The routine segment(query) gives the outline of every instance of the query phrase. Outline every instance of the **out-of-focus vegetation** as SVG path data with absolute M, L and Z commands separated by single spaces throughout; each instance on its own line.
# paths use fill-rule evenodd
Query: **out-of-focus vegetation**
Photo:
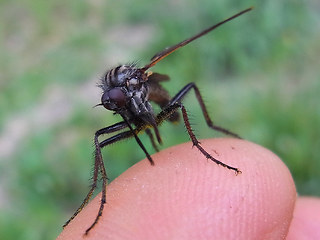
M 211 113 L 216 123 L 238 133 L 245 138 L 268 148 L 279 155 L 291 170 L 300 194 L 320 195 L 320 58 L 319 3 L 315 1 L 292 0 L 242 1 L 203 0 L 199 1 L 183 0 L 149 1 L 145 0 L 93 1 L 31 0 L 17 1 L 1 0 L 0 5 L 0 224 L 0 239 L 53 239 L 61 230 L 61 226 L 78 206 L 87 192 L 92 165 L 93 135 L 96 130 L 116 122 L 120 119 L 102 108 L 91 108 L 100 101 L 100 92 L 96 85 L 107 69 L 119 64 L 138 60 L 141 65 L 146 64 L 153 54 L 251 5 L 256 6 L 253 11 L 229 23 L 173 54 L 155 66 L 152 70 L 170 75 L 172 80 L 164 84 L 173 95 L 188 82 L 195 81 L 199 85 Z M 113 179 L 144 156 L 133 139 L 106 148 L 103 152 L 109 176 Z M 208 131 L 194 96 L 190 94 L 185 101 L 198 138 L 207 138 L 221 135 Z M 164 124 L 161 131 L 165 143 L 163 148 L 189 140 L 182 124 L 175 126 Z M 147 138 L 141 134 L 141 139 L 152 154 L 152 148 Z

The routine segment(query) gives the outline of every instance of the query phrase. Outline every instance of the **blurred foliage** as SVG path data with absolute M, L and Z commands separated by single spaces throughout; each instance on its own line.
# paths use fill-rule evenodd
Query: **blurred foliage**
M 68 219 L 87 193 L 92 165 L 93 135 L 95 130 L 116 122 L 119 118 L 104 110 L 91 107 L 100 101 L 99 90 L 92 90 L 106 70 L 122 62 L 138 61 L 143 65 L 155 53 L 251 5 L 256 6 L 253 11 L 225 25 L 167 58 L 151 70 L 171 75 L 172 81 L 164 84 L 173 95 L 188 82 L 197 81 L 216 123 L 236 132 L 245 138 L 269 148 L 280 156 L 291 170 L 299 193 L 320 196 L 320 128 L 320 75 L 319 68 L 320 32 L 319 5 L 317 1 L 285 0 L 250 1 L 172 0 L 154 2 L 143 0 L 96 1 L 28 0 L 17 1 L 1 0 L 0 5 L 0 138 L 0 239 L 51 239 L 58 235 L 64 221 Z M 144 156 L 132 139 L 106 148 L 103 152 L 109 175 L 113 179 Z M 215 136 L 207 131 L 200 111 L 191 93 L 185 101 L 199 139 Z M 170 133 L 184 131 L 182 124 L 175 126 L 165 124 L 160 130 L 165 141 L 163 148 L 188 140 L 187 135 Z M 147 137 L 140 135 L 148 150 L 152 148 Z

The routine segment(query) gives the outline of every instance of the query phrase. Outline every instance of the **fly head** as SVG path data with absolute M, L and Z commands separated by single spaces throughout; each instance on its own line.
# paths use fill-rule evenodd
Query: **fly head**
M 106 109 L 114 111 L 116 113 L 118 113 L 130 121 L 132 120 L 134 123 L 135 118 L 139 119 L 145 122 L 150 122 L 150 118 L 154 116 L 152 107 L 148 100 L 149 94 L 149 88 L 146 82 L 148 79 L 148 74 L 143 71 L 133 64 L 129 65 L 121 65 L 114 68 L 107 72 L 100 85 L 103 91 L 101 99 L 101 103 Z

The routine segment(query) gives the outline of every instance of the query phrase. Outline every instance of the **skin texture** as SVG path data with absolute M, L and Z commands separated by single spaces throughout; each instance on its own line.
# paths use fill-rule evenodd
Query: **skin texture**
M 313 197 L 300 197 L 297 201 L 294 212 L 294 217 L 291 224 L 289 233 L 286 240 L 309 240 L 313 239 L 315 240 L 320 239 L 320 199 Z
M 256 144 L 243 140 L 227 138 L 201 140 L 201 145 L 214 157 L 232 166 L 240 169 L 243 173 L 236 176 L 234 172 L 207 160 L 190 142 L 169 148 L 153 155 L 155 166 L 151 166 L 146 159 L 139 162 L 122 174 L 107 187 L 107 200 L 102 217 L 96 226 L 84 237 L 84 232 L 95 219 L 99 206 L 100 194 L 66 227 L 57 239 L 148 239 L 285 239 L 288 233 L 292 218 L 296 200 L 296 191 L 293 180 L 289 171 L 282 161 L 274 154 L 268 150 Z M 300 211 L 301 207 L 298 203 L 296 213 Z

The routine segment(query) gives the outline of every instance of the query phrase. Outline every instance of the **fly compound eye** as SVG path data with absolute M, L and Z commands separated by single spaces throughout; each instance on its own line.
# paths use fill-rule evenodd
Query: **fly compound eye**
M 126 97 L 124 93 L 122 92 L 120 88 L 113 88 L 115 89 L 111 89 L 108 93 L 110 100 L 111 101 L 115 103 L 118 107 L 123 107 L 125 104 Z
M 101 101 L 104 107 L 110 110 L 114 110 L 118 108 L 124 107 L 126 102 L 126 97 L 124 93 L 122 92 L 120 88 L 114 88 L 109 91 L 104 92 L 101 98 Z

